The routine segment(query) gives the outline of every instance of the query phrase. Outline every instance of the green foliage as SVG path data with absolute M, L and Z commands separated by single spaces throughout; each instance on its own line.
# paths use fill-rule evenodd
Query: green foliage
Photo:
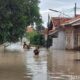
M 44 45 L 45 41 L 43 35 L 39 33 L 38 33 L 35 31 L 32 32 L 27 34 L 27 38 L 30 40 L 30 44 L 35 45 L 45 46 Z
M 39 25 L 40 24 L 42 23 L 41 16 L 40 18 L 38 3 L 39 5 L 39 0 L 0 0 L 0 43 L 7 42 L 7 41 L 12 42 L 18 41 L 20 37 L 21 39 L 23 35 L 24 35 L 26 26 L 32 23 L 33 24 L 34 22 Z
M 26 35 L 27 39 L 29 40 L 36 35 L 37 35 L 37 32 L 35 31 L 31 31 L 33 32 L 27 32 Z
M 36 22 L 37 25 L 39 25 L 43 22 L 42 21 L 41 17 L 39 13 L 39 9 L 38 4 L 39 4 L 39 0 L 25 0 L 28 2 L 24 4 L 26 5 L 27 4 L 26 8 L 27 6 L 26 10 L 26 14 L 27 14 L 29 18 L 29 22 L 33 24 L 33 22 Z M 28 5 L 28 3 L 29 3 L 29 4 Z M 27 13 L 27 11 L 28 11 L 28 12 Z
M 36 25 L 36 30 L 39 32 L 43 31 L 44 29 L 45 31 L 45 27 L 41 25 L 37 26 Z

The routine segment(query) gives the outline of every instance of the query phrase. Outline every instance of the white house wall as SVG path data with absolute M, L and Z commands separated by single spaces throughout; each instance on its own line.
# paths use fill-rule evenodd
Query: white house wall
M 60 31 L 58 34 L 58 38 L 53 38 L 53 44 L 52 48 L 55 49 L 65 49 L 65 44 L 66 46 L 65 42 L 66 44 L 65 40 L 66 42 L 65 37 L 65 32 L 64 31 Z

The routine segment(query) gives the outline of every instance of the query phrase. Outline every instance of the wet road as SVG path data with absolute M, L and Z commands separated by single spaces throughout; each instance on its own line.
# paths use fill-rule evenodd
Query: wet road
M 40 55 L 38 56 L 34 56 L 33 52 L 34 48 L 33 48 L 29 50 L 24 50 L 17 52 L 19 51 L 11 52 L 13 51 L 8 51 L 5 53 L 4 54 L 1 50 L 0 53 L 0 80 L 80 80 L 80 61 L 77 61 L 75 60 L 80 58 L 80 52 L 76 51 L 78 52 L 70 51 L 60 50 L 56 50 L 50 49 L 52 50 L 47 50 L 44 48 L 40 48 Z

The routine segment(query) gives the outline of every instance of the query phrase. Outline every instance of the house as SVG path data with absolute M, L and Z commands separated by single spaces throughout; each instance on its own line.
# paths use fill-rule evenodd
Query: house
M 53 35 L 56 33 L 54 33 L 57 29 L 58 31 L 57 30 L 58 34 L 58 37 L 57 38 L 53 37 L 53 46 L 51 46 L 55 49 L 75 49 L 80 50 L 80 15 L 75 16 L 77 17 L 71 18 L 57 17 L 52 17 L 51 21 L 53 22 L 53 28 L 54 26 L 53 30 L 54 28 L 56 29 L 52 31 L 52 30 L 48 32 L 52 32 L 48 34 Z
M 50 31 L 49 32 L 51 33 L 49 33 L 52 37 L 52 35 L 57 34 L 57 37 L 55 37 L 53 36 L 53 44 L 52 48 L 55 49 L 65 49 L 66 48 L 66 44 L 64 43 L 66 43 L 65 39 L 66 39 L 65 35 L 65 31 L 64 30 L 62 26 L 61 28 L 61 24 L 62 24 L 67 21 L 71 19 L 71 18 L 57 17 L 52 17 L 51 22 L 52 20 L 53 25 L 53 29 Z
M 75 49 L 80 50 L 80 15 L 78 15 L 78 16 L 70 20 L 69 20 L 62 24 L 62 25 L 64 28 L 66 39 L 66 49 Z

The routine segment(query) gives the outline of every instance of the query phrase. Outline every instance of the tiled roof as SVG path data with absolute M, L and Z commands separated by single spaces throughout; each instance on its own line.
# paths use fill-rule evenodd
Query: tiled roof
M 71 24 L 75 22 L 80 20 L 80 15 L 77 15 L 77 16 L 61 24 L 62 25 L 66 25 Z
M 59 17 L 52 17 L 53 26 L 56 27 L 58 27 L 62 24 L 71 19 L 71 18 Z

